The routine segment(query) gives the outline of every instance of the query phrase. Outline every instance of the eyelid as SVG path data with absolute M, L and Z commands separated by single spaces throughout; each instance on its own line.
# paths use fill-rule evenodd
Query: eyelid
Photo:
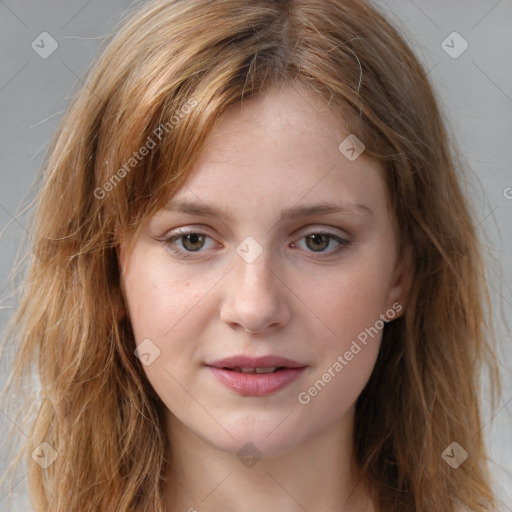
M 345 232 L 341 235 L 332 232 L 323 227 L 310 226 L 306 232 L 298 230 L 295 236 L 298 236 L 297 241 L 292 242 L 295 248 L 296 243 L 309 236 L 316 235 L 323 235 L 331 238 L 329 243 L 333 240 L 339 244 L 337 247 L 329 251 L 304 251 L 309 254 L 314 255 L 318 255 L 317 259 L 324 259 L 335 256 L 343 249 L 353 244 L 352 236 Z M 202 231 L 203 227 L 199 228 L 189 227 L 181 227 L 176 229 L 169 235 L 164 238 L 164 242 L 174 254 L 188 258 L 196 254 L 200 254 L 204 252 L 202 248 L 197 251 L 188 251 L 181 249 L 175 249 L 173 246 L 174 241 L 178 240 L 183 237 L 188 235 L 195 234 L 209 238 L 219 244 L 208 232 Z
M 302 234 L 298 239 L 297 242 L 293 242 L 294 246 L 300 241 L 305 238 L 312 235 L 323 235 L 329 237 L 330 241 L 334 241 L 339 244 L 337 247 L 329 251 L 322 251 L 318 252 L 312 251 L 305 251 L 309 254 L 313 255 L 317 254 L 320 258 L 327 258 L 336 256 L 342 249 L 347 247 L 353 244 L 353 242 L 350 238 L 346 238 L 325 230 L 317 229 Z
M 163 238 L 164 243 L 171 248 L 172 251 L 176 253 L 183 254 L 183 253 L 193 255 L 195 251 L 188 251 L 178 250 L 172 249 L 171 242 L 178 240 L 183 237 L 192 234 L 196 234 L 201 235 L 214 241 L 218 245 L 219 243 L 210 235 L 206 232 L 199 230 L 201 229 L 187 228 L 178 228 L 172 232 L 168 235 Z M 195 252 L 199 253 L 203 252 L 205 251 L 200 250 Z
M 353 236 L 347 231 L 337 227 L 332 226 L 318 225 L 312 225 L 305 228 L 298 229 L 294 235 L 295 236 L 299 235 L 303 236 L 307 236 L 313 234 L 324 234 L 336 237 L 349 239 L 351 240 Z M 330 231 L 332 230 L 336 230 L 338 232 Z M 307 229 L 304 233 L 303 229 Z
M 349 231 L 333 226 L 328 226 L 320 224 L 314 224 L 297 230 L 292 234 L 293 238 L 299 235 L 306 236 L 313 234 L 324 234 L 336 237 L 345 238 L 350 240 L 354 237 Z M 180 234 L 185 235 L 192 233 L 206 235 L 212 238 L 215 238 L 209 232 L 209 228 L 202 225 L 194 226 L 196 225 L 186 225 L 175 228 L 169 235 L 163 236 L 167 240 L 172 237 Z M 337 232 L 331 232 L 331 230 L 337 230 Z

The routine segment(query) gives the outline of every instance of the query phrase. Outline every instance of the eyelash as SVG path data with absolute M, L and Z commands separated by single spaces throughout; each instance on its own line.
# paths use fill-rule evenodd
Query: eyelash
M 213 240 L 210 236 L 203 232 L 191 230 L 180 230 L 180 231 L 164 240 L 165 245 L 169 247 L 175 254 L 181 255 L 188 254 L 192 255 L 192 254 L 204 252 L 200 249 L 197 251 L 189 251 L 175 248 L 174 242 L 192 234 L 204 236 Z M 328 241 L 334 240 L 339 243 L 339 246 L 333 250 L 328 252 L 320 251 L 316 252 L 311 250 L 311 254 L 327 255 L 326 257 L 334 255 L 353 243 L 349 240 L 345 239 L 331 233 L 322 231 L 312 231 L 305 234 L 298 240 L 314 235 L 318 235 L 327 236 L 330 240 Z

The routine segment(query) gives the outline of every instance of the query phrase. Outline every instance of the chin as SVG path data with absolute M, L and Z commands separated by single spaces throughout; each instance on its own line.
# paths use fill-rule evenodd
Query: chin
M 237 455 L 242 451 L 242 453 L 254 451 L 254 455 L 269 458 L 275 457 L 287 452 L 298 446 L 306 436 L 298 430 L 296 425 L 284 425 L 283 419 L 287 415 L 280 415 L 276 418 L 272 417 L 272 421 L 268 420 L 258 425 L 255 418 L 253 422 L 245 415 L 244 421 L 222 422 L 229 434 L 221 428 L 213 432 L 195 432 L 210 444 L 220 450 Z
M 282 437 L 276 436 L 274 439 L 272 435 L 267 438 L 267 433 L 257 433 L 251 430 L 247 431 L 231 438 L 227 436 L 222 439 L 209 439 L 208 441 L 218 449 L 234 455 L 243 460 L 248 456 L 252 456 L 256 458 L 272 458 L 283 454 L 291 450 L 298 445 L 299 441 L 289 436 Z

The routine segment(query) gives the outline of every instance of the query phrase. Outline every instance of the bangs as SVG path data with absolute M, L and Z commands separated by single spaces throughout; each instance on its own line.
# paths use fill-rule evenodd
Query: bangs
M 126 70 L 110 98 L 106 100 L 100 115 L 94 170 L 94 192 L 95 210 L 100 213 L 102 225 L 116 226 L 115 230 L 118 241 L 127 241 L 136 237 L 144 222 L 167 202 L 184 184 L 218 118 L 233 105 L 260 93 L 274 84 L 288 79 L 288 65 L 285 61 L 280 43 L 272 34 L 278 34 L 279 10 L 271 7 L 259 9 L 246 9 L 253 19 L 243 21 L 228 9 L 213 20 L 208 9 L 203 12 L 212 28 L 211 39 L 206 38 L 194 43 L 179 36 L 187 27 L 200 23 L 201 13 L 190 12 L 189 16 L 181 15 L 172 29 L 175 37 L 166 37 L 153 33 L 143 41 L 149 55 L 138 53 L 130 54 L 131 62 L 124 62 L 121 67 Z M 221 27 L 225 30 L 225 38 L 218 38 Z M 170 31 L 169 26 L 162 26 L 161 31 Z M 226 21 L 226 13 L 231 14 L 231 20 Z M 91 89 L 97 89 L 99 84 L 92 84 Z M 167 40 L 164 47 L 161 40 Z
M 216 16 L 209 9 L 188 4 L 179 7 L 184 11 L 175 13 L 176 20 L 165 25 L 159 25 L 150 33 L 144 32 L 143 52 L 121 52 L 115 61 L 117 39 L 112 40 L 112 65 L 123 71 L 107 86 L 110 90 L 99 113 L 94 168 L 94 210 L 100 215 L 99 224 L 112 232 L 118 243 L 135 239 L 146 221 L 183 186 L 217 120 L 232 106 L 281 84 L 292 82 L 322 96 L 328 106 L 340 112 L 340 120 L 349 126 L 351 132 L 365 141 L 368 156 L 378 156 L 377 142 L 382 147 L 385 137 L 375 136 L 375 131 L 380 131 L 372 121 L 381 122 L 362 103 L 360 95 L 361 71 L 356 55 L 342 44 L 333 51 L 332 39 L 326 38 L 319 44 L 315 33 L 296 36 L 295 20 L 284 17 L 281 6 L 270 3 L 233 8 L 230 1 L 221 4 Z M 205 36 L 194 41 L 186 34 L 204 18 Z M 91 80 L 90 90 L 100 91 L 105 88 L 103 76 Z M 315 56 L 330 51 L 333 56 L 331 68 Z M 380 159 L 391 153 L 380 147 Z M 177 9 L 177 5 L 160 8 Z

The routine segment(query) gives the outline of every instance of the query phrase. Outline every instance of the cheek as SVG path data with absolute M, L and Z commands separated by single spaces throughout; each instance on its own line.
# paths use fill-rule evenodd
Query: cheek
M 137 246 L 130 256 L 130 260 L 123 270 L 123 283 L 132 325 L 137 342 L 142 338 L 153 336 L 162 339 L 170 335 L 188 315 L 204 294 L 202 288 L 209 284 L 203 279 L 201 284 L 195 283 L 191 286 L 190 281 L 184 272 L 171 271 L 168 261 L 162 256 L 161 251 L 146 249 L 142 246 L 139 250 Z
M 349 261 L 328 279 L 318 282 L 318 286 L 309 289 L 308 302 L 320 320 L 318 335 L 314 337 L 314 343 L 317 363 L 310 373 L 309 377 L 298 398 L 299 405 L 305 408 L 311 418 L 322 418 L 320 424 L 327 424 L 346 412 L 354 403 L 366 384 L 373 370 L 378 355 L 384 324 L 380 316 L 385 312 L 389 277 L 389 270 L 383 257 L 377 257 L 376 252 L 364 258 L 360 257 Z M 306 294 L 306 288 L 300 292 Z
M 376 359 L 380 342 L 380 336 L 378 336 L 366 347 L 356 342 L 358 346 L 357 351 L 351 344 L 352 350 L 347 351 L 353 355 L 351 360 L 346 359 L 346 352 L 337 353 L 313 375 L 309 382 L 299 392 L 297 396 L 297 402 L 301 412 L 300 416 L 304 424 L 311 433 L 317 432 L 344 419 L 353 408 L 357 399 L 363 390 L 371 375 Z
M 196 356 L 199 339 L 201 307 L 198 303 L 206 292 L 194 285 L 182 274 L 167 271 L 165 264 L 147 255 L 140 262 L 135 250 L 131 262 L 131 267 L 126 269 L 124 279 L 125 293 L 136 345 L 147 347 L 152 356 L 149 364 L 143 364 L 143 369 L 151 385 L 170 410 L 185 410 L 193 406 L 181 383 L 189 382 L 195 370 L 193 363 Z
M 367 259 L 358 261 L 340 268 L 321 281 L 304 282 L 304 286 L 300 292 L 301 296 L 308 298 L 306 304 L 318 319 L 319 335 L 318 340 L 315 344 L 320 353 L 331 353 L 347 350 L 352 340 L 356 339 L 358 335 L 366 329 L 374 325 L 386 308 L 386 303 L 388 276 L 387 271 L 374 259 Z
M 137 346 L 145 340 L 151 340 L 153 349 L 158 355 L 150 365 L 144 365 L 144 369 L 153 385 L 160 381 L 167 381 L 170 377 L 166 369 L 173 374 L 177 372 L 186 372 L 191 366 L 200 336 L 198 334 L 204 326 L 200 318 L 202 308 L 200 303 L 202 298 L 212 286 L 207 279 L 202 279 L 200 283 L 193 283 L 184 273 L 170 272 L 168 264 L 162 256 L 146 251 L 144 257 L 135 249 L 131 256 L 129 264 L 124 270 L 123 282 L 132 328 Z
M 312 430 L 320 429 L 339 420 L 351 409 L 371 376 L 379 351 L 384 323 L 379 316 L 385 312 L 384 306 L 385 290 L 384 281 L 376 267 L 366 266 L 363 271 L 352 267 L 350 272 L 340 273 L 337 279 L 330 282 L 327 294 L 315 294 L 318 315 L 328 328 L 321 329 L 322 335 L 315 336 L 314 341 L 317 362 L 297 397 L 297 401 L 305 414 L 305 421 Z

